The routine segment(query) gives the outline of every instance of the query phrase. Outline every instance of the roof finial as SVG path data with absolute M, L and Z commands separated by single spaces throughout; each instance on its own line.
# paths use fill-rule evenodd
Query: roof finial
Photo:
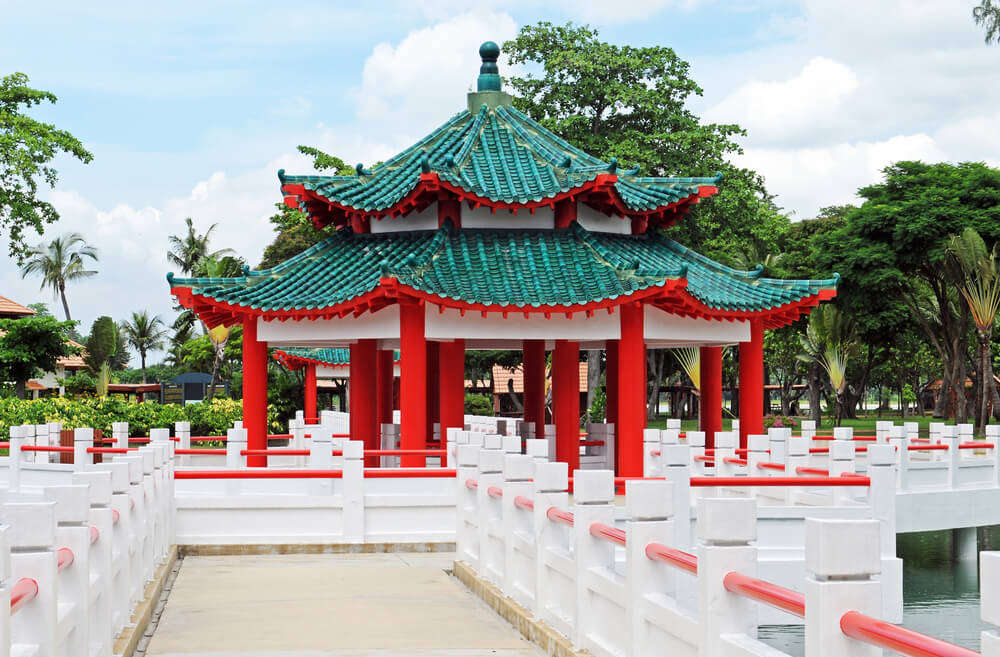
M 488 91 L 501 91 L 501 79 L 499 75 L 498 67 L 496 63 L 500 53 L 500 48 L 495 42 L 487 41 L 480 46 L 479 53 L 482 59 L 482 63 L 477 83 L 477 91 L 481 92 Z

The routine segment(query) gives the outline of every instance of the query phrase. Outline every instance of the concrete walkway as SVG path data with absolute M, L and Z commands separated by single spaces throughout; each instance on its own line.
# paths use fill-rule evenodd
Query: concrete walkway
M 540 657 L 542 653 L 444 571 L 453 565 L 454 553 L 422 554 L 403 554 L 186 557 L 145 655 L 176 655 L 259 656 L 295 655 L 313 657 L 392 657 L 441 655 L 451 657 Z

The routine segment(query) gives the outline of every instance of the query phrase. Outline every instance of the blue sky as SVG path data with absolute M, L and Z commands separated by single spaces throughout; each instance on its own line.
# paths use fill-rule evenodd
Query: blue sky
M 415 140 L 459 108 L 476 74 L 478 42 L 510 38 L 520 26 L 541 20 L 591 23 L 611 42 L 669 46 L 692 64 L 692 74 L 705 91 L 691 106 L 709 120 L 741 124 L 749 130 L 740 162 L 761 171 L 781 204 L 796 217 L 809 217 L 824 205 L 852 201 L 857 188 L 876 179 L 880 168 L 894 159 L 985 160 L 997 165 L 1000 49 L 986 47 L 971 19 L 972 0 L 786 1 L 635 0 L 627 3 L 571 1 L 343 3 L 175 2 L 158 4 L 26 2 L 0 1 L 0 73 L 27 72 L 34 86 L 57 93 L 59 102 L 34 114 L 81 137 L 96 157 L 91 165 L 62 161 L 58 190 L 46 193 L 64 217 L 45 234 L 78 230 L 101 249 L 100 275 L 69 290 L 71 307 L 85 332 L 96 315 L 109 314 L 117 319 L 143 307 L 171 319 L 166 283 L 166 235 L 181 232 L 185 215 L 202 227 L 218 222 L 216 247 L 232 246 L 254 265 L 272 234 L 266 220 L 279 196 L 275 170 L 306 171 L 309 163 L 294 152 L 297 144 L 314 144 L 354 162 L 381 160 Z M 21 281 L 13 262 L 0 265 L 0 294 L 25 303 L 52 298 L 32 281 Z

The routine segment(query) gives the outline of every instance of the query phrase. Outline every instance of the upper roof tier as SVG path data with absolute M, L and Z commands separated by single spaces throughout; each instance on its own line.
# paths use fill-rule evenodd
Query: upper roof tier
M 480 50 L 483 61 L 477 91 L 468 95 L 468 106 L 416 144 L 369 171 L 359 164 L 353 176 L 293 175 L 278 171 L 286 204 L 306 211 L 317 225 L 343 225 L 354 219 L 376 220 L 420 210 L 437 200 L 442 189 L 474 205 L 516 210 L 553 206 L 562 199 L 575 198 L 605 213 L 646 220 L 654 224 L 671 224 L 701 198 L 716 193 L 720 177 L 643 177 L 638 169 L 620 170 L 615 160 L 604 161 L 576 148 L 512 106 L 512 97 L 501 90 L 495 60 L 500 48 L 488 41 Z

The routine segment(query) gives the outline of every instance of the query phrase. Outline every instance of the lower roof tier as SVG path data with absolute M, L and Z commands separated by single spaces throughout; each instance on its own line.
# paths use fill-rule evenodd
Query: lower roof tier
M 447 221 L 438 231 L 359 234 L 344 229 L 272 269 L 245 272 L 241 277 L 180 279 L 167 274 L 172 290 L 182 304 L 192 308 L 209 324 L 231 323 L 248 314 L 283 319 L 330 316 L 375 309 L 407 296 L 449 307 L 483 311 L 563 313 L 609 308 L 632 299 L 640 299 L 681 315 L 731 319 L 762 317 L 770 327 L 785 324 L 822 300 L 834 296 L 839 276 L 824 280 L 786 280 L 761 277 L 761 268 L 742 272 L 717 263 L 653 231 L 638 235 L 590 232 L 574 222 L 568 228 L 553 230 L 457 230 Z
M 333 367 L 345 366 L 350 364 L 350 349 L 340 348 L 291 347 L 274 350 L 273 358 L 291 369 L 297 369 L 309 364 Z M 397 364 L 400 360 L 400 350 L 395 350 L 393 356 L 393 362 Z

